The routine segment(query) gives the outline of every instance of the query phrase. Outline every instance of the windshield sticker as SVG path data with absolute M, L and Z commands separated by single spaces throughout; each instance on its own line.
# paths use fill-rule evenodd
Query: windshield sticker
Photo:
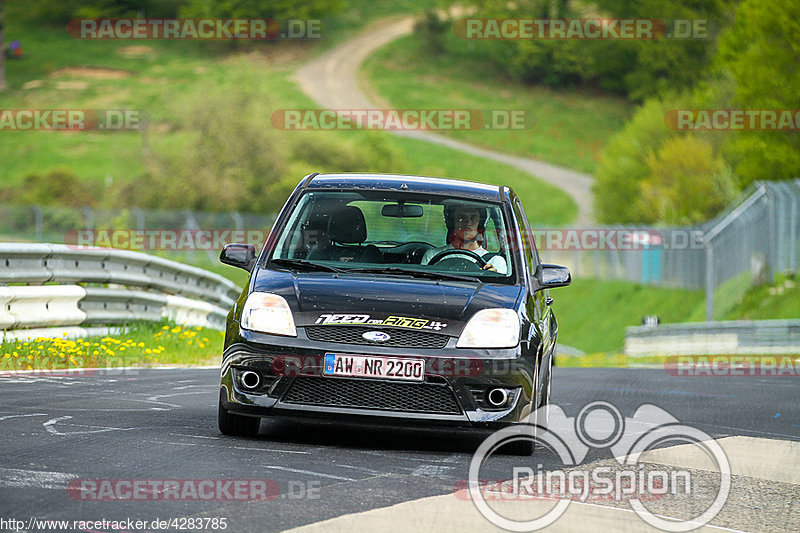
M 315 323 L 318 324 L 333 324 L 337 325 L 348 324 L 359 324 L 379 326 L 387 326 L 416 329 L 430 329 L 438 331 L 447 327 L 446 323 L 424 319 L 396 316 L 390 316 L 384 319 L 378 319 L 370 318 L 370 315 L 360 314 L 321 314 Z

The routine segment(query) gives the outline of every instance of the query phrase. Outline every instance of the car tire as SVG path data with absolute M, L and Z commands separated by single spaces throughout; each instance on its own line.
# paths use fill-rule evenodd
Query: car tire
M 534 452 L 535 445 L 533 440 L 525 438 L 513 441 L 503 446 L 503 453 L 510 455 L 521 456 L 531 456 Z
M 232 413 L 225 409 L 220 400 L 218 412 L 218 424 L 220 432 L 226 435 L 251 437 L 257 435 L 260 423 L 260 418 L 237 415 Z

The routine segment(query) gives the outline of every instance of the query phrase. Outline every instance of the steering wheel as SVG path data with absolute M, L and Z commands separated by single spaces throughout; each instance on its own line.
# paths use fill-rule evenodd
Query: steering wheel
M 482 270 L 487 263 L 482 257 L 473 251 L 461 249 L 448 249 L 450 250 L 445 250 L 438 253 L 427 263 L 432 265 L 451 255 L 463 255 L 471 259 L 475 259 Z

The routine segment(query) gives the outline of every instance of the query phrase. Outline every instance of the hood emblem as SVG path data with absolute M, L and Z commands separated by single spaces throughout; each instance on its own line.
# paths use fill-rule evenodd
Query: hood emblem
M 380 343 L 388 341 L 391 337 L 389 334 L 381 331 L 370 331 L 362 334 L 362 338 L 368 341 Z

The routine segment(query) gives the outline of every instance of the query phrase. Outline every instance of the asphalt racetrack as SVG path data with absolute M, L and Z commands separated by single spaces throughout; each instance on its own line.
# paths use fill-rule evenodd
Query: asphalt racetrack
M 211 518 L 225 518 L 227 531 L 281 531 L 335 519 L 322 529 L 328 531 L 366 528 L 356 521 L 379 517 L 385 530 L 447 530 L 447 508 L 442 507 L 439 525 L 432 523 L 433 516 L 375 514 L 379 509 L 451 493 L 467 479 L 470 459 L 486 433 L 352 427 L 327 422 L 301 423 L 276 420 L 263 421 L 256 439 L 223 437 L 217 430 L 218 371 L 214 369 L 133 369 L 70 375 L 4 374 L 0 380 L 0 517 L 23 521 L 22 531 L 40 530 L 31 519 L 80 521 L 206 519 L 201 530 L 212 531 Z M 731 494 L 709 531 L 800 531 L 800 488 L 795 477 L 800 461 L 800 390 L 797 377 L 676 377 L 659 368 L 635 369 L 597 369 L 555 368 L 551 401 L 573 417 L 590 402 L 607 401 L 629 418 L 641 404 L 653 404 L 669 412 L 683 424 L 698 428 L 721 442 L 745 444 L 731 462 L 734 467 Z M 119 480 L 172 481 L 212 481 L 214 500 L 200 500 L 187 493 L 178 501 L 156 496 L 125 501 Z M 498 478 L 508 478 L 512 465 L 538 463 L 545 469 L 562 467 L 554 453 L 540 447 L 531 459 L 505 455 L 495 462 Z M 223 485 L 229 480 L 261 480 L 268 497 L 253 501 L 253 484 L 241 495 Z M 674 517 L 691 516 L 692 498 L 675 499 L 664 512 Z M 631 530 L 649 529 L 632 513 L 619 511 L 621 523 Z M 581 464 L 614 460 L 607 449 L 591 449 Z M 471 522 L 476 530 L 491 530 L 493 526 L 478 516 Z M 743 464 L 749 457 L 762 464 L 761 470 L 747 470 Z M 772 444 L 789 451 L 788 458 L 767 450 Z M 101 492 L 101 481 L 119 492 Z M 112 531 L 78 527 L 66 530 Z M 96 487 L 87 493 L 75 488 Z M 624 501 L 609 506 L 626 507 Z M 139 531 L 156 531 L 150 526 Z

